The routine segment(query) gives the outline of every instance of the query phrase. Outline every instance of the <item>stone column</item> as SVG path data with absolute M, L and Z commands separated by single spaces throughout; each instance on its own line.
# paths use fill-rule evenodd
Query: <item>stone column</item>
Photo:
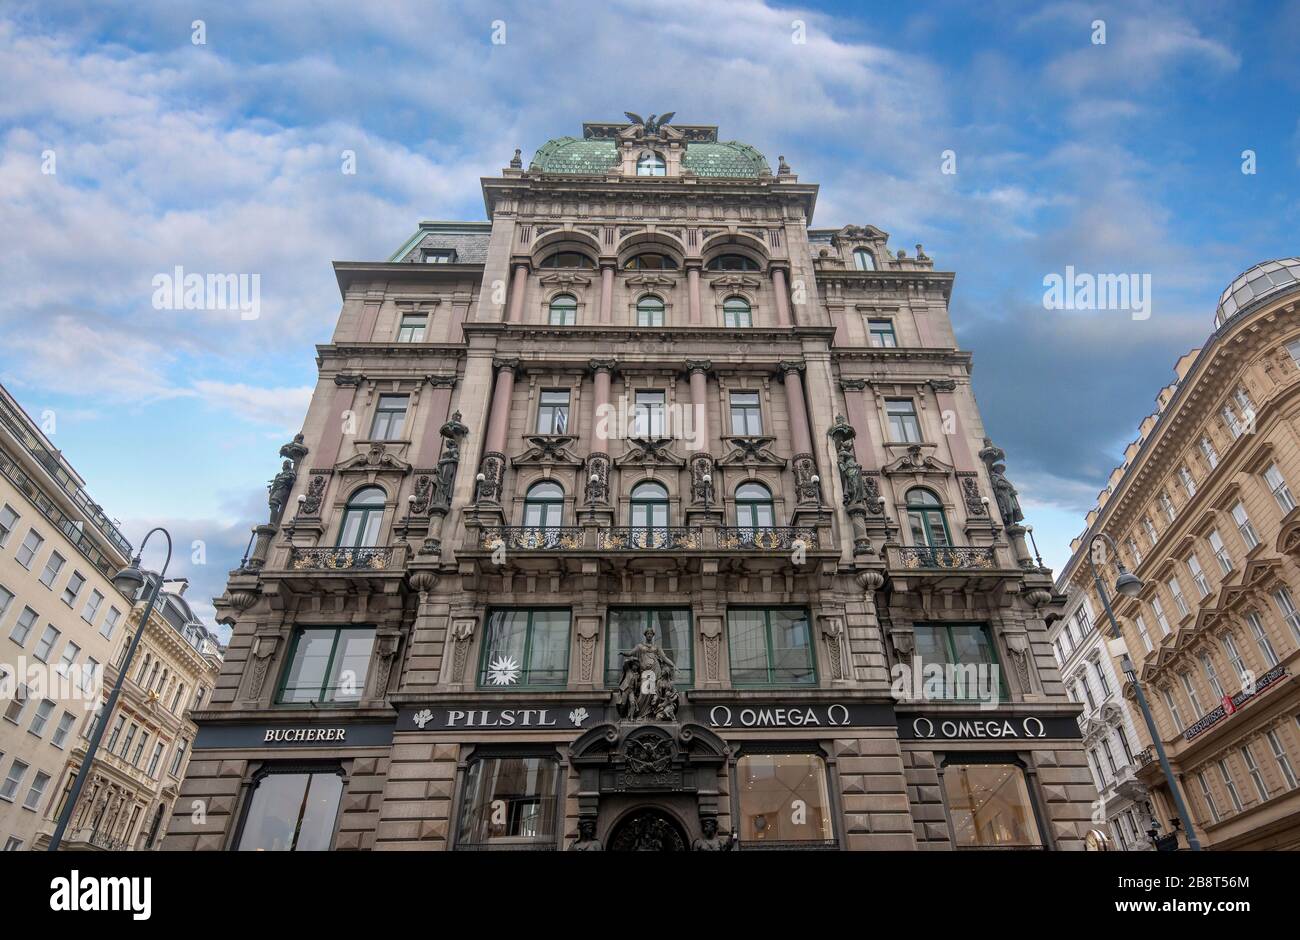
M 702 321 L 701 312 L 700 264 L 689 262 L 686 270 L 687 276 L 690 325 L 700 325 Z
M 511 323 L 518 323 L 522 321 L 522 312 L 529 268 L 526 263 L 516 263 L 511 281 L 511 292 L 507 309 L 506 322 Z
M 594 392 L 593 415 L 588 435 L 588 456 L 586 464 L 586 478 L 584 486 L 584 502 L 594 511 L 598 507 L 609 507 L 609 479 L 610 467 L 608 434 L 613 433 L 612 423 L 607 420 L 604 424 L 607 436 L 601 437 L 598 433 L 602 414 L 609 410 L 612 372 L 615 366 L 615 360 L 592 360 L 588 363 L 594 374 Z M 608 522 L 607 513 L 602 512 L 601 518 Z
M 711 360 L 688 360 L 686 364 L 689 374 L 690 389 L 696 438 L 700 443 L 702 450 L 708 452 L 711 448 L 711 436 L 709 431 L 707 391 L 707 376 L 711 366 Z
M 497 374 L 488 421 L 488 428 L 485 438 L 485 449 L 480 469 L 483 480 L 479 483 L 478 500 L 495 504 L 501 501 L 506 458 L 505 452 L 515 371 L 518 365 L 518 359 L 492 361 Z
M 813 452 L 809 419 L 801 375 L 802 365 L 792 361 L 783 361 L 778 364 L 784 376 L 791 430 L 791 445 L 794 452 L 791 461 L 795 479 L 796 502 L 798 507 L 809 507 L 820 511 L 820 482 L 813 479 L 817 475 L 815 458 Z
M 791 315 L 785 269 L 774 267 L 771 271 L 771 276 L 775 298 L 778 326 L 794 326 Z
M 607 263 L 601 265 L 601 284 L 599 318 L 600 324 L 610 324 L 612 315 L 613 294 L 614 276 L 615 272 L 613 263 Z

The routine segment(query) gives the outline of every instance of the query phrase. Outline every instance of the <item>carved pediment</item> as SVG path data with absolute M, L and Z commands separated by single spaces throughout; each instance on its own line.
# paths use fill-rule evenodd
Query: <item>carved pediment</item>
M 628 451 L 614 460 L 615 466 L 653 466 L 657 465 L 681 467 L 685 466 L 686 461 L 671 451 L 672 438 L 627 438 Z
M 542 276 L 539 281 L 545 285 L 559 285 L 563 286 L 586 285 L 591 283 L 591 278 L 578 272 L 564 271 L 556 271 Z
M 635 287 L 672 287 L 676 282 L 674 279 L 660 274 L 646 273 L 627 278 L 626 283 Z
M 386 471 L 406 473 L 411 471 L 412 465 L 396 455 L 406 448 L 407 444 L 381 441 L 361 441 L 354 444 L 361 452 L 335 465 L 334 469 L 339 472 L 363 472 Z
M 955 468 L 926 451 L 924 447 L 918 444 L 913 444 L 899 457 L 883 466 L 880 471 L 886 475 L 922 474 L 947 476 L 953 473 Z
M 762 436 L 735 436 L 722 439 L 732 449 L 718 461 L 721 466 L 769 466 L 783 468 L 787 465 L 787 460 L 776 455 L 770 448 L 776 437 Z
M 728 274 L 723 276 L 711 279 L 710 283 L 716 288 L 732 290 L 737 289 L 759 289 L 763 284 L 757 277 L 737 274 Z
M 529 466 L 580 466 L 583 460 L 571 452 L 570 447 L 577 439 L 575 435 L 530 435 L 525 438 L 530 448 L 522 454 L 511 459 L 512 467 Z

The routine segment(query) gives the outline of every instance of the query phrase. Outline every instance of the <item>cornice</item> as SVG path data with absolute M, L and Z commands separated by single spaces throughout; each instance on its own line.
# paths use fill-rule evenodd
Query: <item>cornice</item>
M 624 343 L 644 339 L 661 343 L 718 340 L 734 345 L 738 334 L 735 328 L 708 326 L 687 326 L 653 327 L 597 325 L 557 326 L 537 324 L 504 323 L 505 322 L 467 322 L 462 326 L 466 335 L 490 335 L 534 341 L 540 337 L 568 340 L 611 340 Z M 748 328 L 742 331 L 745 339 L 773 342 L 796 342 L 805 338 L 830 340 L 835 335 L 836 327 L 798 326 L 786 328 Z

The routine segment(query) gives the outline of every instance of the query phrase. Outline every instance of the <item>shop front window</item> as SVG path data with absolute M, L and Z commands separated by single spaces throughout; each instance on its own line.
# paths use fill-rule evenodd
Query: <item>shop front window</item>
M 319 769 L 273 770 L 260 778 L 253 789 L 238 841 L 238 851 L 321 851 L 330 849 L 343 789 L 342 771 L 334 766 Z
M 816 754 L 746 754 L 736 762 L 739 799 L 739 838 L 743 847 L 783 847 L 793 844 L 801 848 L 818 842 L 832 847 L 835 839 L 831 822 L 832 813 L 824 761 Z
M 539 756 L 502 756 L 477 759 L 471 763 L 466 773 L 457 841 L 458 849 L 541 849 L 555 847 L 560 768 L 556 758 Z
M 1040 848 L 1044 845 L 1036 821 L 1024 771 L 1015 763 L 954 763 L 945 767 L 942 774 L 944 795 L 952 826 L 955 846 L 960 849 L 1006 848 Z

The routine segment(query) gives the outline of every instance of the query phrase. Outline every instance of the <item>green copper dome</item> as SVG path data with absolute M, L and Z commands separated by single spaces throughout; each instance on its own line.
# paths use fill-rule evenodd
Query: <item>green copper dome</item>
M 616 141 L 608 139 L 580 139 L 568 136 L 550 140 L 536 152 L 530 166 L 531 171 L 556 174 L 603 175 L 618 163 Z M 764 156 L 749 144 L 733 142 L 692 142 L 687 144 L 683 161 L 684 168 L 700 177 L 755 178 L 765 173 L 771 174 Z

